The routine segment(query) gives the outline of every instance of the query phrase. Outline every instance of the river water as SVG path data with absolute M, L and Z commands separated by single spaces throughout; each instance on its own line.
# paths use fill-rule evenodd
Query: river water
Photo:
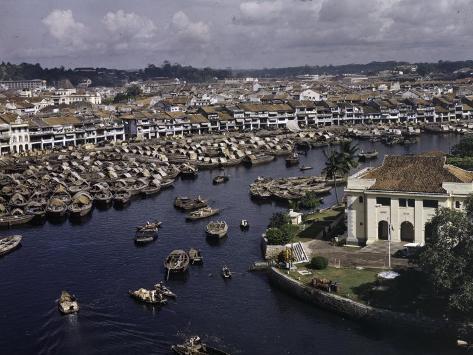
M 0 259 L 0 354 L 167 354 L 171 345 L 190 335 L 198 334 L 206 341 L 235 354 L 412 354 L 451 353 L 454 349 L 435 341 L 381 329 L 373 329 L 307 305 L 270 286 L 264 273 L 247 273 L 248 265 L 261 258 L 260 237 L 272 213 L 284 207 L 273 204 L 257 204 L 249 199 L 248 186 L 258 176 L 284 177 L 305 174 L 319 174 L 324 164 L 322 149 L 313 149 L 300 163 L 314 166 L 313 170 L 302 172 L 296 167 L 286 168 L 283 157 L 270 164 L 249 169 L 242 166 L 226 169 L 231 181 L 221 185 L 212 186 L 212 178 L 220 171 L 202 171 L 196 180 L 177 180 L 174 189 L 165 190 L 153 198 L 137 200 L 124 210 L 94 210 L 92 216 L 80 224 L 66 222 L 4 231 L 3 236 L 16 232 L 25 236 L 20 249 Z M 172 249 L 201 248 L 204 258 L 203 266 L 191 266 L 186 278 L 170 278 L 168 285 L 179 297 L 160 309 L 135 303 L 127 294 L 128 289 L 149 288 L 164 277 L 163 260 Z M 205 238 L 204 227 L 208 221 L 186 222 L 184 214 L 172 208 L 175 195 L 200 195 L 211 200 L 213 206 L 223 209 L 219 218 L 226 220 L 229 225 L 228 237 L 216 245 Z M 380 153 L 379 158 L 367 164 L 380 165 L 384 154 L 401 154 L 435 150 L 447 151 L 460 137 L 452 135 L 423 135 L 415 145 L 389 147 L 380 143 L 358 142 L 366 149 L 376 148 Z M 155 218 L 164 222 L 157 241 L 145 247 L 135 247 L 133 240 L 135 226 Z M 63 289 L 73 292 L 79 299 L 81 310 L 76 316 L 60 316 L 55 303 Z M 228 264 L 235 276 L 226 282 L 220 275 L 222 264 Z M 239 230 L 239 221 L 243 218 L 249 220 L 250 228 L 246 233 Z M 325 205 L 332 205 L 335 197 L 331 194 L 325 198 Z

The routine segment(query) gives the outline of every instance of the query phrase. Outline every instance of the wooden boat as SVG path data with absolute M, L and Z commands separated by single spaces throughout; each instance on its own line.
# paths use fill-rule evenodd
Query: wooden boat
M 215 208 L 209 207 L 205 207 L 203 208 L 189 212 L 186 216 L 187 221 L 188 220 L 195 220 L 207 218 L 215 215 L 219 213 L 220 210 Z
M 299 163 L 299 156 L 297 152 L 294 152 L 290 155 L 292 156 L 287 157 L 285 160 L 287 166 L 291 166 L 298 165 Z
M 211 221 L 211 222 L 207 224 L 206 228 L 205 229 L 208 236 L 222 238 L 227 235 L 228 230 L 228 226 L 226 222 L 224 221 Z
M 147 223 L 143 225 L 136 228 L 135 238 L 135 242 L 138 244 L 142 244 L 154 241 L 157 237 L 158 235 L 158 231 L 161 224 L 161 222 L 152 222 L 154 223 L 147 222 Z
M 249 228 L 249 224 L 247 220 L 243 219 L 242 219 L 240 223 L 240 228 L 243 230 L 248 230 Z
M 34 218 L 34 214 L 25 214 L 22 209 L 16 208 L 6 215 L 2 215 L 0 218 L 0 227 L 10 227 L 15 225 L 19 225 L 28 223 Z
M 147 182 L 142 179 L 138 179 L 134 181 L 129 188 L 129 192 L 130 192 L 132 196 L 140 194 L 141 192 L 149 186 Z
M 174 204 L 175 207 L 183 210 L 188 211 L 194 210 L 206 207 L 208 206 L 208 200 L 202 199 L 200 196 L 196 198 L 182 197 L 176 197 Z
M 109 205 L 111 202 L 113 198 L 113 196 L 110 190 L 106 189 L 107 190 L 102 190 L 95 194 L 94 197 L 94 202 L 99 205 Z
M 67 206 L 64 201 L 58 198 L 51 198 L 48 202 L 47 206 L 46 207 L 46 213 L 51 217 L 61 217 L 65 215 L 67 211 Z
M 69 205 L 68 209 L 71 216 L 76 217 L 82 217 L 90 213 L 92 207 L 93 197 L 88 193 L 83 191 L 77 193 L 73 196 L 71 205 Z
M 227 182 L 229 179 L 229 177 L 225 175 L 220 175 L 213 178 L 213 184 L 221 184 Z
M 227 266 L 223 266 L 222 269 L 222 276 L 226 279 L 228 279 L 232 277 L 232 274 L 230 270 Z
M 165 297 L 160 293 L 155 290 L 149 290 L 142 288 L 139 289 L 135 291 L 129 291 L 129 295 L 133 298 L 139 301 L 144 303 L 156 305 L 160 304 L 165 304 L 167 301 Z
M 168 270 L 168 274 L 172 272 L 176 273 L 177 272 L 183 272 L 187 271 L 190 262 L 189 255 L 183 250 L 178 249 L 171 252 L 168 256 L 164 262 L 164 267 Z
M 66 291 L 62 291 L 61 294 L 58 304 L 59 311 L 63 314 L 70 314 L 75 313 L 79 311 L 79 305 L 75 296 L 70 294 Z
M 358 153 L 358 156 L 361 161 L 362 160 L 374 159 L 378 156 L 378 152 L 376 150 L 364 152 L 363 150 Z
M 200 250 L 193 248 L 191 248 L 188 253 L 190 260 L 192 264 L 197 263 L 201 263 L 203 262 L 203 258 Z
M 268 163 L 274 160 L 276 158 L 272 155 L 262 154 L 251 154 L 244 157 L 243 160 L 244 163 L 253 166 Z
M 310 170 L 314 168 L 313 167 L 304 165 L 303 164 L 300 168 L 300 171 Z
M 230 355 L 224 351 L 214 348 L 206 344 L 202 344 L 200 337 L 194 336 L 185 341 L 183 344 L 173 345 L 171 346 L 171 350 L 175 353 L 179 355 Z
M 195 167 L 191 165 L 187 164 L 182 164 L 180 167 L 180 173 L 182 177 L 197 177 L 198 173 L 198 169 Z
M 154 288 L 158 293 L 167 298 L 176 298 L 176 294 L 172 292 L 169 288 L 166 287 L 162 281 L 153 286 L 155 287 Z
M 115 205 L 115 206 L 122 207 L 126 205 L 130 202 L 131 197 L 131 193 L 128 191 L 125 190 L 116 192 L 113 197 L 113 201 Z
M 21 244 L 22 236 L 18 235 L 13 235 L 15 236 L 11 236 L 5 237 L 0 239 L 0 256 L 6 255 L 21 246 Z
M 37 218 L 41 218 L 45 217 L 46 213 L 46 209 L 45 204 L 43 204 L 34 200 L 29 202 L 25 208 L 25 212 L 28 214 L 34 215 L 36 219 Z
M 154 195 L 158 193 L 161 189 L 161 185 L 158 183 L 159 184 L 151 185 L 150 185 L 141 190 L 141 194 L 146 197 Z
M 161 189 L 165 189 L 173 187 L 174 179 L 166 179 L 168 180 L 163 180 L 161 183 Z

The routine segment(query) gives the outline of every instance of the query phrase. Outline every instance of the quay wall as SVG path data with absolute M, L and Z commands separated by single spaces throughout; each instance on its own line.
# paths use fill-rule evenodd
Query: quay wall
M 473 342 L 473 323 L 461 323 L 440 319 L 436 319 L 419 315 L 397 312 L 373 307 L 339 296 L 335 294 L 322 291 L 312 287 L 307 286 L 292 278 L 276 268 L 272 267 L 268 274 L 271 283 L 298 298 L 313 304 L 323 309 L 336 313 L 345 317 L 372 325 L 398 329 L 404 331 L 410 332 L 414 331 L 419 334 L 440 336 L 444 338 L 449 338 L 453 340 L 462 339 L 470 343 Z

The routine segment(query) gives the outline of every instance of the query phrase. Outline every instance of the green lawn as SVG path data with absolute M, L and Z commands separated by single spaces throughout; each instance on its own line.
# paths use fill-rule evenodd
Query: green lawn
M 339 282 L 340 286 L 338 295 L 357 301 L 363 301 L 357 295 L 355 291 L 359 286 L 373 282 L 376 280 L 376 276 L 379 270 L 373 270 L 367 269 L 359 270 L 352 268 L 339 268 L 329 267 L 324 270 L 314 270 L 299 265 L 297 270 L 290 271 L 290 276 L 303 282 L 304 284 L 309 285 L 313 277 L 324 278 L 334 281 Z M 298 273 L 301 270 L 307 270 L 313 273 L 311 275 L 303 276 Z
M 300 241 L 302 242 L 311 240 L 317 237 L 318 234 L 335 219 L 341 214 L 344 213 L 344 206 L 339 206 L 333 208 L 327 209 L 320 212 L 316 212 L 311 214 L 304 215 L 303 220 L 306 225 L 308 224 L 308 226 L 298 234 L 294 241 Z

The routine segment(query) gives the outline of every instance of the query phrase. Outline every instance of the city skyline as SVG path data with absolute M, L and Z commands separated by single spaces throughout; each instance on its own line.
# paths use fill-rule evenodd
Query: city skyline
M 69 0 L 59 1 L 8 0 L 0 3 L 0 19 L 5 26 L 0 36 L 0 57 L 2 61 L 21 62 L 38 62 L 45 66 L 99 66 L 128 69 L 143 67 L 150 63 L 159 64 L 165 60 L 198 67 L 233 68 L 239 69 L 309 65 L 341 64 L 393 60 L 413 62 L 468 59 L 473 40 L 470 35 L 473 25 L 468 19 L 472 7 L 464 0 L 446 0 L 437 2 L 396 0 L 372 0 L 361 2 L 350 0 L 312 0 L 236 1 L 208 0 L 156 1 L 146 0 L 130 3 L 123 1 L 83 1 L 79 4 Z

